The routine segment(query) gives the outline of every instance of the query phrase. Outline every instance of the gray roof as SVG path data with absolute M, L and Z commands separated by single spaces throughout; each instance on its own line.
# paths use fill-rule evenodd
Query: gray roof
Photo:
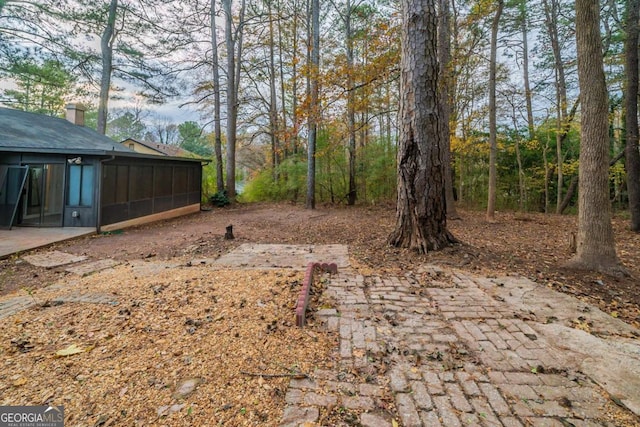
M 134 153 L 130 149 L 87 127 L 76 125 L 64 119 L 6 108 L 0 108 L 0 151 L 52 153 L 89 154 L 119 154 Z

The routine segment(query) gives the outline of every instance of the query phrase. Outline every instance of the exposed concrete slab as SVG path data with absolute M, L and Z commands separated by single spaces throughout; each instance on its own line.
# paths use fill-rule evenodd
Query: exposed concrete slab
M 66 269 L 65 270 L 83 277 L 114 266 L 121 264 L 120 262 L 112 259 L 102 259 L 97 261 L 85 263 L 78 265 L 73 266 Z
M 603 339 L 578 329 L 570 328 L 557 324 L 544 325 L 538 324 L 534 328 L 539 331 L 557 348 L 565 349 L 582 356 L 582 360 L 579 361 L 579 369 L 608 392 L 612 396 L 618 399 L 629 409 L 636 414 L 640 415 L 640 353 L 640 342 L 614 338 Z
M 94 294 L 73 294 L 67 295 L 54 299 L 53 303 L 59 302 L 62 303 L 79 303 L 96 304 L 100 304 L 117 305 L 118 302 L 113 295 L 93 293 Z
M 59 251 L 48 252 L 39 254 L 24 256 L 23 259 L 33 265 L 40 267 L 51 268 L 74 263 L 86 260 L 88 256 L 79 256 Z
M 336 263 L 339 269 L 349 267 L 348 249 L 346 245 L 294 245 L 272 244 L 244 244 L 214 261 L 212 265 L 240 268 L 258 268 L 262 269 L 279 268 L 305 269 L 310 262 L 329 262 Z
M 36 301 L 32 297 L 28 296 L 18 296 L 4 301 L 0 301 L 0 319 L 10 316 L 28 308 L 36 304 Z
M 0 230 L 0 258 L 4 258 L 14 254 L 49 245 L 53 243 L 97 233 L 95 228 L 79 227 L 62 227 L 44 228 L 22 227 L 15 227 L 10 230 Z

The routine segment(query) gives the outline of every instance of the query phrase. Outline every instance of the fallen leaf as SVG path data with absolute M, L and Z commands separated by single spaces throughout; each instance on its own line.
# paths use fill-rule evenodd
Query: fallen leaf
M 89 351 L 94 348 L 92 347 L 94 346 L 88 347 L 79 347 L 75 344 L 71 344 L 71 345 L 64 349 L 56 351 L 56 357 L 64 357 L 72 355 Z
M 17 387 L 21 386 L 27 383 L 27 379 L 23 377 L 21 377 L 14 381 L 13 385 Z

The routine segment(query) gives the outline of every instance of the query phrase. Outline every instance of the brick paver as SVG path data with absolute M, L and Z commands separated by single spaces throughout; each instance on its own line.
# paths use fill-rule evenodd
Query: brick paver
M 573 370 L 569 352 L 555 347 L 532 327 L 531 321 L 523 320 L 518 309 L 487 292 L 487 283 L 464 274 L 434 267 L 431 273 L 439 279 L 420 281 L 399 277 L 364 277 L 345 269 L 330 282 L 326 291 L 337 303 L 336 309 L 318 311 L 317 317 L 337 338 L 335 371 L 324 371 L 308 380 L 292 380 L 286 399 L 288 405 L 281 425 L 327 425 L 326 414 L 339 408 L 360 414 L 358 421 L 363 426 L 392 426 L 394 421 L 402 426 L 562 426 L 566 425 L 587 426 L 608 425 L 603 408 L 607 401 L 599 387 Z

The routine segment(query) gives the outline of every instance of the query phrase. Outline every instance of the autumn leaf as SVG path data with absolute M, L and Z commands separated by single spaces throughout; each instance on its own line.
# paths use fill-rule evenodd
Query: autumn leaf
M 27 379 L 25 377 L 21 377 L 14 381 L 13 385 L 16 387 L 22 386 L 23 385 L 27 383 Z
M 71 344 L 71 345 L 64 349 L 58 350 L 56 353 L 56 357 L 64 357 L 68 356 L 89 351 L 93 349 L 93 346 L 89 347 L 79 347 L 75 344 Z

